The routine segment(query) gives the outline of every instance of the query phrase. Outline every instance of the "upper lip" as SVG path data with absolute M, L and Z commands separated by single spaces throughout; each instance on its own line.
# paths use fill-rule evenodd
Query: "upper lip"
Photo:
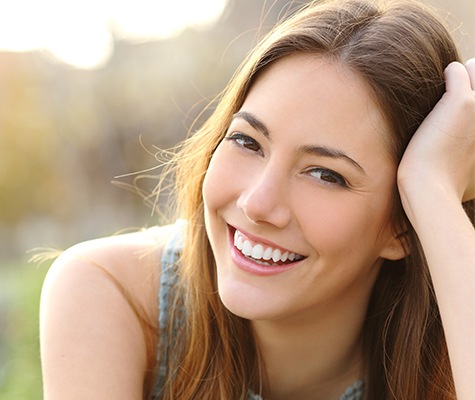
M 234 233 L 234 230 L 237 230 L 253 241 L 273 248 L 283 250 L 281 251 L 286 252 L 298 254 L 304 256 L 300 253 L 295 251 L 281 246 L 271 241 L 254 235 L 240 228 L 237 228 L 231 225 L 228 226 L 232 229 L 232 233 Z

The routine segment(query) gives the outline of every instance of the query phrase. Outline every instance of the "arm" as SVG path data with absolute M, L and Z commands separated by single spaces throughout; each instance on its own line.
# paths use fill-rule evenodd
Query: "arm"
M 475 332 L 475 231 L 460 202 L 475 198 L 475 59 L 465 65 L 453 62 L 446 70 L 446 93 L 417 131 L 406 150 L 398 171 L 398 184 L 404 208 L 422 243 L 432 276 L 447 341 L 458 399 L 472 399 L 475 392 L 475 342 L 472 337 Z
M 108 274 L 112 274 L 134 302 L 155 321 L 157 312 L 157 261 L 160 257 L 155 249 L 158 244 L 143 232 L 130 235 L 118 236 L 85 243 L 68 250 L 54 264 L 48 274 L 43 287 L 40 314 L 40 338 L 45 400 L 67 399 L 136 400 L 142 399 L 142 389 L 146 364 L 147 351 L 140 322 L 123 293 Z

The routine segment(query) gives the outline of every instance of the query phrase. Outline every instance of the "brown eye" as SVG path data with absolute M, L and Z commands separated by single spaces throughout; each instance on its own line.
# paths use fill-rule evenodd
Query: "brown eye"
M 346 181 L 341 175 L 334 171 L 328 169 L 320 168 L 313 168 L 308 171 L 311 176 L 319 180 L 324 182 L 325 184 L 329 184 L 338 185 L 344 187 L 349 187 Z
M 249 136 L 239 132 L 236 132 L 224 139 L 231 141 L 235 143 L 239 146 L 248 150 L 255 152 L 262 152 L 261 146 L 260 146 L 258 142 Z

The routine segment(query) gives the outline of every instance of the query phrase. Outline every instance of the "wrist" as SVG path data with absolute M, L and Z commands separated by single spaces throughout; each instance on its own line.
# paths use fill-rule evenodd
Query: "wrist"
M 428 179 L 422 184 L 414 181 L 406 182 L 399 180 L 398 187 L 402 205 L 407 216 L 414 226 L 425 218 L 433 219 L 437 216 L 444 215 L 444 210 L 461 207 L 461 196 L 453 186 L 444 183 L 440 180 L 435 181 Z

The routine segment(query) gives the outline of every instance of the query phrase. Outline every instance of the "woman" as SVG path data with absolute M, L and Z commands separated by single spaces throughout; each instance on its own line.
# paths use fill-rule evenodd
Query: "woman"
M 57 260 L 45 281 L 41 309 L 41 343 L 46 399 L 142 399 L 470 399 L 475 389 L 475 346 L 470 339 L 475 328 L 475 243 L 473 201 L 475 197 L 475 61 L 461 64 L 453 41 L 443 24 L 422 6 L 413 2 L 380 4 L 365 0 L 344 0 L 309 5 L 274 29 L 254 50 L 230 82 L 211 118 L 185 143 L 176 157 L 176 191 L 179 207 L 178 216 L 186 221 L 129 235 L 107 238 L 75 246 Z

